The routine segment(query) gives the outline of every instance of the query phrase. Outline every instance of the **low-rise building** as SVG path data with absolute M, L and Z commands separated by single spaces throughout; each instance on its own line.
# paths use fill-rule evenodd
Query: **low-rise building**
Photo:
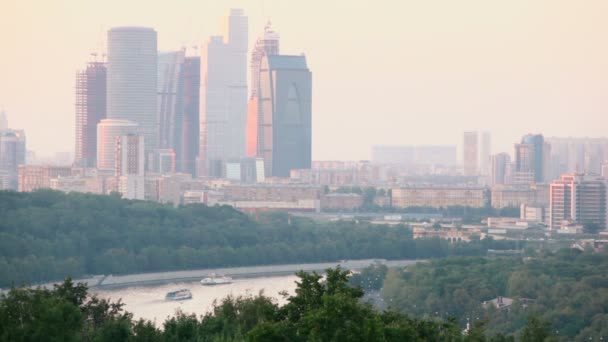
M 481 208 L 486 206 L 487 200 L 486 190 L 482 187 L 469 187 L 425 186 L 413 186 L 409 187 L 393 188 L 391 198 L 392 206 L 396 208 L 421 207 L 446 208 L 448 207 L 457 206 Z
M 361 207 L 363 203 L 363 196 L 359 194 L 351 193 L 330 193 L 322 196 L 320 200 L 321 209 L 324 211 L 349 210 L 353 210 L 357 209 Z
M 67 167 L 44 165 L 20 165 L 18 169 L 18 190 L 21 192 L 30 192 L 38 189 L 47 188 L 51 188 L 51 179 L 61 177 L 67 177 L 71 175 L 71 168 Z
M 511 207 L 519 208 L 522 204 L 532 204 L 536 202 L 536 191 L 528 186 L 518 186 L 498 185 L 491 188 L 491 203 L 492 207 L 499 209 Z

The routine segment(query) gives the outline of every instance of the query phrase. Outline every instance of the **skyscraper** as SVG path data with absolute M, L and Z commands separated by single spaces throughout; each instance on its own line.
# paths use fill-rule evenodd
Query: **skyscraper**
M 561 179 L 554 181 L 550 186 L 550 201 L 549 220 L 551 229 L 559 229 L 564 221 L 573 221 L 584 225 L 589 224 L 596 224 L 601 230 L 608 229 L 607 222 L 607 187 L 606 180 L 602 177 L 573 173 L 562 175 Z
M 263 158 L 266 177 L 289 177 L 291 169 L 307 169 L 311 167 L 311 116 L 312 74 L 308 68 L 305 56 L 270 55 L 264 57 L 261 64 L 261 70 L 259 94 L 261 112 L 259 117 L 257 147 L 258 145 L 258 156 Z
M 186 57 L 184 63 L 182 70 L 183 84 L 183 112 L 180 139 L 181 151 L 177 151 L 176 159 L 176 169 L 181 172 L 185 172 L 194 175 L 196 172 L 196 159 L 199 154 L 199 143 L 200 123 L 199 119 L 200 103 L 200 57 Z
M 481 141 L 479 154 L 480 164 L 480 174 L 487 177 L 490 173 L 490 165 L 491 143 L 491 136 L 489 132 L 485 131 L 481 133 Z
M 478 162 L 478 155 L 479 151 L 478 142 L 478 132 L 464 132 L 463 150 L 463 154 L 464 176 L 477 176 L 479 171 Z
M 0 131 L 8 129 L 8 119 L 5 111 L 4 110 L 0 110 Z
M 180 51 L 166 52 L 158 54 L 158 71 L 157 75 L 158 95 L 159 144 L 158 148 L 165 149 L 181 150 L 181 141 L 179 137 L 182 131 L 181 127 L 182 123 L 183 107 L 183 97 L 182 70 L 185 58 L 185 49 Z
M 90 62 L 85 69 L 76 72 L 75 103 L 75 112 L 76 116 L 75 129 L 75 165 L 85 167 L 96 167 L 97 141 L 97 124 L 106 117 L 106 86 L 107 72 L 106 65 L 101 62 Z
M 539 134 L 535 135 L 529 134 L 522 138 L 521 144 L 515 144 L 515 163 L 514 182 L 522 184 L 535 183 L 543 183 L 545 179 L 547 161 L 545 157 L 546 151 L 549 151 L 549 147 L 545 145 L 543 136 Z
M 506 153 L 500 153 L 491 156 L 491 165 L 490 184 L 493 185 L 504 184 L 508 184 L 509 180 L 509 173 L 511 160 L 510 156 Z
M 246 144 L 246 155 L 249 157 L 257 157 L 257 152 L 258 122 L 261 111 L 259 97 L 260 78 L 262 59 L 266 56 L 279 54 L 279 35 L 272 28 L 269 22 L 264 30 L 264 34 L 257 40 L 253 49 L 250 63 L 251 81 L 251 93 L 248 105 L 247 113 Z
M 240 9 L 231 9 L 227 22 L 227 32 L 224 37 L 218 36 L 211 37 L 205 47 L 201 61 L 201 86 L 200 107 L 201 143 L 200 148 L 201 176 L 222 177 L 226 161 L 230 160 L 239 159 L 245 155 L 245 138 L 247 114 L 247 84 L 246 65 L 247 43 L 247 18 Z
M 3 186 L 1 187 L 17 191 L 18 185 L 18 166 L 25 164 L 26 146 L 25 132 L 21 130 L 7 129 L 0 131 L 0 172 L 5 173 L 7 186 Z
M 158 148 L 157 95 L 157 34 L 154 29 L 142 27 L 118 27 L 108 30 L 107 93 L 107 119 L 129 120 L 138 124 L 140 133 L 145 137 L 146 155 L 150 154 L 154 149 Z
M 145 179 L 144 169 L 145 165 L 144 150 L 145 150 L 144 137 L 137 134 L 118 135 L 115 140 L 116 158 L 116 164 L 115 169 L 119 191 L 126 199 L 144 199 Z
M 116 150 L 115 146 L 117 137 L 128 134 L 137 134 L 139 130 L 139 125 L 133 121 L 114 119 L 103 119 L 97 126 L 97 169 L 113 170 L 116 166 Z

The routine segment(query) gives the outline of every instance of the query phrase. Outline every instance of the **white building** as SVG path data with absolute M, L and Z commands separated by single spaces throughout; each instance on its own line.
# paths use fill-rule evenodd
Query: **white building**
M 116 142 L 116 174 L 118 181 L 118 189 L 125 199 L 139 199 L 143 200 L 145 197 L 145 175 L 144 171 L 145 163 L 145 141 L 142 135 L 129 134 L 117 137 Z

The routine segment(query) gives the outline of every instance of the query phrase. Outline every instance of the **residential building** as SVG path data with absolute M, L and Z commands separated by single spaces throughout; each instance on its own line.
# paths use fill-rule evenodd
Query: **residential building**
M 543 183 L 547 173 L 548 161 L 546 157 L 549 147 L 545 145 L 543 136 L 539 134 L 528 134 L 522 138 L 521 143 L 515 145 L 515 159 L 514 182 L 516 184 L 522 184 Z
M 511 159 L 508 153 L 500 153 L 495 155 L 491 156 L 491 160 L 490 185 L 500 185 L 509 184 L 510 180 L 510 169 Z
M 116 27 L 109 30 L 107 36 L 107 118 L 115 120 L 128 120 L 138 125 L 138 134 L 144 135 L 146 145 L 145 150 L 146 155 L 151 154 L 158 146 L 158 139 L 159 127 L 157 119 L 157 34 L 154 29 L 143 27 Z
M 139 199 L 143 200 L 145 195 L 145 139 L 143 135 L 134 134 L 120 135 L 116 139 L 116 167 L 115 167 L 118 186 L 118 190 L 124 198 L 131 199 Z
M 596 224 L 602 230 L 607 229 L 608 212 L 607 203 L 607 182 L 603 177 L 574 173 L 563 174 L 560 179 L 553 182 L 550 186 L 549 227 L 554 230 L 559 230 L 566 223 L 570 221 L 576 222 L 583 225 L 590 224 Z
M 485 187 L 479 187 L 436 186 L 436 187 L 426 186 L 407 186 L 409 187 L 392 188 L 392 206 L 396 208 L 421 207 L 446 208 L 454 206 L 473 207 L 480 208 L 486 206 L 488 201 Z
M 26 139 L 24 130 L 5 129 L 5 130 L 0 131 L 0 171 L 3 171 L 4 174 L 3 189 L 18 190 L 18 166 L 25 164 L 26 152 Z
M 139 131 L 139 125 L 135 122 L 127 120 L 115 119 L 103 119 L 97 126 L 97 168 L 104 170 L 114 170 L 116 165 L 116 139 L 120 136 L 130 134 L 137 134 Z
M 481 141 L 479 155 L 480 170 L 480 174 L 484 176 L 490 176 L 490 166 L 491 158 L 490 160 L 491 148 L 491 136 L 489 132 L 485 131 L 480 133 Z
M 75 152 L 74 165 L 82 167 L 95 167 L 97 154 L 97 124 L 106 117 L 107 108 L 106 103 L 107 69 L 105 62 L 90 62 L 85 69 L 77 71 L 76 75 L 75 98 Z
M 479 166 L 478 162 L 479 158 L 478 154 L 479 150 L 478 137 L 478 132 L 464 132 L 463 151 L 463 156 L 464 176 L 477 176 L 479 173 Z
M 510 207 L 519 208 L 523 204 L 532 204 L 536 203 L 536 191 L 532 188 L 528 186 L 523 186 L 497 185 L 491 188 L 491 203 L 492 207 L 499 209 Z
M 320 202 L 321 210 L 324 211 L 332 211 L 351 210 L 355 210 L 360 208 L 363 204 L 363 196 L 359 194 L 349 193 L 329 193 L 321 196 Z
M 62 177 L 67 177 L 71 175 L 71 167 L 63 167 L 44 165 L 20 165 L 18 171 L 18 191 L 23 192 L 30 192 L 38 189 L 49 188 L 51 187 L 51 179 Z

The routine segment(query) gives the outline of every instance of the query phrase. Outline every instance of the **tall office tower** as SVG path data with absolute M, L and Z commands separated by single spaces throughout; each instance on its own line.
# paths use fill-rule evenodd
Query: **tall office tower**
M 528 134 L 522 138 L 521 144 L 515 144 L 515 165 L 514 182 L 518 184 L 543 183 L 545 179 L 546 170 L 545 165 L 547 161 L 545 157 L 545 152 L 549 148 L 545 146 L 543 135 L 538 134 L 536 135 Z
M 554 160 L 553 164 L 557 166 L 559 171 L 566 172 L 583 172 L 589 174 L 596 174 L 600 172 L 601 161 L 608 160 L 608 138 L 564 138 L 552 137 L 545 139 L 551 146 L 551 155 Z
M 478 153 L 479 149 L 478 144 L 478 132 L 464 132 L 463 153 L 464 176 L 477 176 L 479 172 L 478 161 Z
M 176 157 L 176 167 L 177 171 L 188 173 L 196 175 L 196 159 L 199 153 L 199 137 L 200 123 L 199 119 L 200 73 L 200 57 L 186 57 L 182 68 L 183 88 L 183 110 L 180 140 L 181 150 Z
M 607 222 L 607 187 L 606 180 L 602 177 L 574 173 L 562 175 L 560 179 L 550 184 L 550 229 L 559 229 L 565 221 L 573 221 L 584 225 L 590 223 L 597 224 L 602 230 L 608 229 Z
M 105 63 L 99 62 L 90 62 L 85 69 L 77 71 L 76 76 L 75 96 L 76 94 L 75 109 L 76 120 L 75 125 L 75 156 L 74 165 L 84 167 L 96 167 L 97 141 L 97 125 L 101 120 L 106 118 L 106 93 L 107 69 Z
M 481 133 L 481 141 L 479 154 L 480 162 L 480 174 L 484 176 L 490 175 L 490 165 L 491 143 L 491 136 L 489 132 L 485 131 Z
M 259 94 L 261 113 L 258 125 L 258 156 L 264 159 L 265 177 L 289 177 L 291 169 L 309 169 L 311 165 L 311 130 L 312 74 L 308 68 L 305 56 L 270 55 L 262 58 Z
M 145 168 L 145 152 L 144 136 L 136 134 L 119 135 L 115 140 L 116 158 L 115 172 L 117 179 L 118 189 L 125 199 L 144 199 L 145 179 L 144 166 Z
M 4 110 L 0 110 L 0 131 L 8 129 L 8 119 L 5 111 Z
M 138 124 L 140 133 L 145 137 L 146 149 L 145 155 L 149 156 L 158 146 L 157 93 L 157 32 L 151 28 L 137 27 L 117 27 L 109 30 L 107 41 L 108 48 L 107 63 L 107 119 L 129 120 Z
M 7 129 L 0 131 L 0 172 L 4 174 L 5 184 L 1 187 L 6 189 L 17 190 L 18 186 L 18 166 L 25 164 L 26 148 L 26 143 L 25 132 L 22 130 Z
M 205 47 L 201 61 L 201 79 L 204 80 L 201 85 L 200 106 L 200 123 L 201 127 L 199 156 L 201 164 L 199 176 L 222 177 L 226 161 L 239 159 L 245 155 L 245 138 L 247 114 L 247 84 L 246 65 L 247 43 L 247 18 L 240 9 L 231 9 L 227 24 L 227 32 L 224 37 L 218 36 L 211 37 Z
M 490 181 L 491 185 L 508 184 L 511 159 L 508 153 L 500 153 L 491 156 L 491 174 Z
M 182 132 L 183 106 L 183 97 L 182 70 L 185 59 L 185 49 L 181 51 L 158 53 L 158 72 L 157 76 L 158 96 L 159 144 L 158 148 L 163 149 L 171 149 L 181 152 L 181 141 L 180 136 Z
M 279 34 L 273 30 L 269 22 L 264 30 L 264 34 L 258 38 L 252 51 L 250 64 L 251 80 L 251 94 L 249 100 L 247 112 L 246 145 L 246 153 L 247 157 L 253 158 L 257 156 L 257 148 L 258 126 L 259 116 L 261 112 L 259 97 L 260 77 L 262 60 L 264 56 L 275 55 L 279 55 Z
M 97 126 L 97 169 L 111 170 L 115 169 L 116 163 L 116 151 L 115 146 L 117 137 L 128 134 L 137 134 L 139 131 L 139 125 L 133 121 L 114 119 L 103 119 Z

